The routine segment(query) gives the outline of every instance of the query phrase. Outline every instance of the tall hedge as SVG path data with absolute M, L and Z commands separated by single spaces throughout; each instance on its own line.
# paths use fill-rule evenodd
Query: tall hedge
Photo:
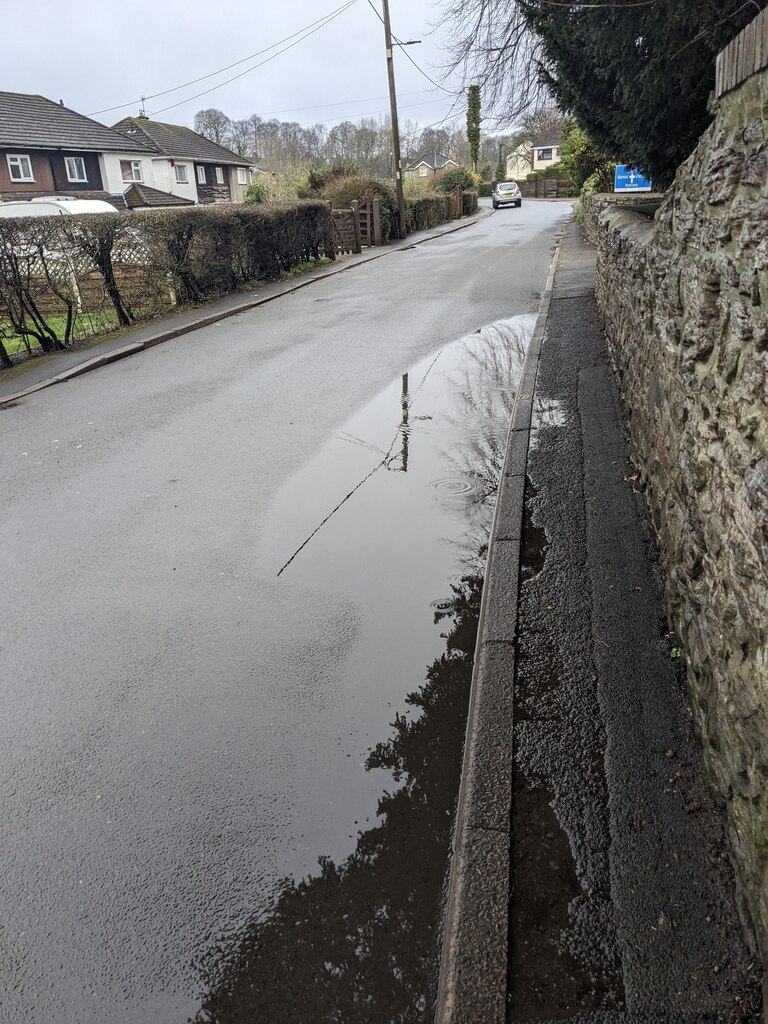
M 252 206 L 237 205 L 114 214 L 0 219 L 0 337 L 3 332 L 34 340 L 46 351 L 64 347 L 73 339 L 73 325 L 86 319 L 93 328 L 90 333 L 152 318 L 176 306 L 217 297 L 258 279 L 272 279 L 300 264 L 325 257 L 336 259 L 332 223 L 328 202 L 310 200 Z

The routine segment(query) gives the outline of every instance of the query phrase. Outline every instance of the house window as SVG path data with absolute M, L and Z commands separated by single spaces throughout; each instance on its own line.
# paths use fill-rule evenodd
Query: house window
M 65 164 L 67 179 L 70 182 L 87 182 L 87 177 L 85 163 L 83 157 L 65 157 Z
M 197 166 L 197 180 L 199 184 L 206 184 L 206 172 L 204 166 Z
M 248 184 L 248 178 L 247 169 L 243 167 L 237 167 L 237 178 L 238 184 L 243 185 Z
M 425 166 L 421 166 L 419 169 L 419 176 L 422 177 L 427 177 L 428 173 L 428 168 Z
M 538 159 L 541 161 L 549 161 L 553 159 L 553 151 L 551 147 L 546 149 L 542 149 L 538 151 Z
M 7 154 L 6 158 L 9 171 L 10 178 L 12 182 L 34 182 L 35 179 L 32 170 L 30 159 L 28 155 Z
M 137 161 L 121 160 L 120 163 L 123 182 L 139 181 L 143 181 L 141 161 Z
M 175 179 L 177 183 L 188 183 L 189 180 L 188 175 L 188 169 L 186 164 L 176 164 L 174 168 L 175 174 Z
M 224 173 L 222 167 L 216 167 L 215 171 L 216 183 L 224 185 Z

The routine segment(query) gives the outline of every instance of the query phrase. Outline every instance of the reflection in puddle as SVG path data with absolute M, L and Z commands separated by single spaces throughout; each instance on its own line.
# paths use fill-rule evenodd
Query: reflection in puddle
M 567 414 L 563 404 L 560 400 L 546 398 L 537 393 L 533 408 L 530 446 L 533 450 L 538 446 L 542 430 L 564 426 L 567 420 Z
M 383 770 L 391 783 L 379 800 L 373 826 L 356 833 L 354 848 L 345 857 L 319 857 L 319 867 L 309 878 L 284 878 L 280 896 L 269 910 L 244 909 L 246 924 L 233 948 L 221 948 L 204 957 L 205 992 L 196 1024 L 232 1024 L 236 1022 L 426 1022 L 432 1020 L 437 978 L 441 919 L 459 777 L 485 558 L 508 425 L 533 318 L 525 316 L 489 326 L 416 366 L 345 424 L 336 437 L 286 487 L 272 508 L 264 545 L 284 585 L 342 592 L 356 603 L 361 622 L 356 650 L 338 671 L 345 676 L 350 706 L 339 707 L 335 736 L 351 724 L 383 736 L 389 720 L 390 738 L 373 746 L 363 764 L 364 771 Z M 349 807 L 350 822 L 372 816 L 373 807 Z M 355 786 L 361 767 L 351 757 L 342 765 Z

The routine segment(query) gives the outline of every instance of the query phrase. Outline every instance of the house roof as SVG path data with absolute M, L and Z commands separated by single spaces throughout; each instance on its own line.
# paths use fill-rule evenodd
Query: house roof
M 542 148 L 550 148 L 559 147 L 561 144 L 561 136 L 557 134 L 545 134 L 532 140 L 531 144 L 531 148 L 535 149 Z
M 123 194 L 124 202 L 129 209 L 142 208 L 164 208 L 196 205 L 192 200 L 176 196 L 141 183 L 132 183 Z
M 422 157 L 408 166 L 406 170 L 414 169 L 423 164 L 425 164 L 434 170 L 440 169 L 449 163 L 457 163 L 451 158 L 434 152 Z
M 145 151 L 147 147 L 138 143 L 127 145 L 124 137 L 106 126 L 42 96 L 0 92 L 0 147 L 31 149 L 89 151 Z
M 129 117 L 122 120 L 113 126 L 115 131 L 153 149 L 158 153 L 174 158 L 182 158 L 200 162 L 235 165 L 247 167 L 251 162 L 186 127 L 162 123 L 143 117 Z

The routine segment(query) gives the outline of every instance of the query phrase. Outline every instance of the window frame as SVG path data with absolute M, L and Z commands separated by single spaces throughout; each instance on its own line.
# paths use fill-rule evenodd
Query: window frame
M 6 160 L 10 180 L 12 184 L 35 182 L 34 171 L 30 155 L 21 153 L 7 153 Z M 28 175 L 14 176 L 14 167 L 20 169 L 20 161 L 26 161 L 29 171 Z
M 174 164 L 175 180 L 177 184 L 189 184 L 188 165 L 184 163 L 180 164 Z M 180 172 L 183 172 L 184 177 L 180 177 Z
M 73 156 L 64 156 L 66 178 L 69 183 L 88 183 L 87 170 L 84 157 L 75 155 Z M 82 170 L 82 176 L 74 175 L 71 174 L 70 161 L 79 163 Z
M 248 169 L 244 167 L 237 167 L 237 180 L 239 185 L 244 185 L 248 184 Z
M 554 158 L 554 152 L 553 147 L 546 147 L 538 150 L 537 159 L 542 162 L 552 161 Z
M 215 178 L 216 184 L 223 185 L 225 184 L 225 180 L 224 171 L 223 167 L 219 166 L 215 166 L 214 170 L 215 172 Z
M 120 159 L 122 181 L 125 183 L 132 183 L 136 182 L 143 183 L 144 180 L 141 160 L 124 160 Z M 127 164 L 130 169 L 130 176 L 126 177 L 126 171 L 123 166 Z M 136 175 L 136 168 L 138 168 L 138 178 Z
M 205 185 L 207 182 L 206 170 L 204 165 L 198 165 L 196 168 L 196 172 L 197 184 Z
M 425 165 L 421 165 L 418 169 L 418 176 L 424 178 L 428 176 L 428 167 Z

